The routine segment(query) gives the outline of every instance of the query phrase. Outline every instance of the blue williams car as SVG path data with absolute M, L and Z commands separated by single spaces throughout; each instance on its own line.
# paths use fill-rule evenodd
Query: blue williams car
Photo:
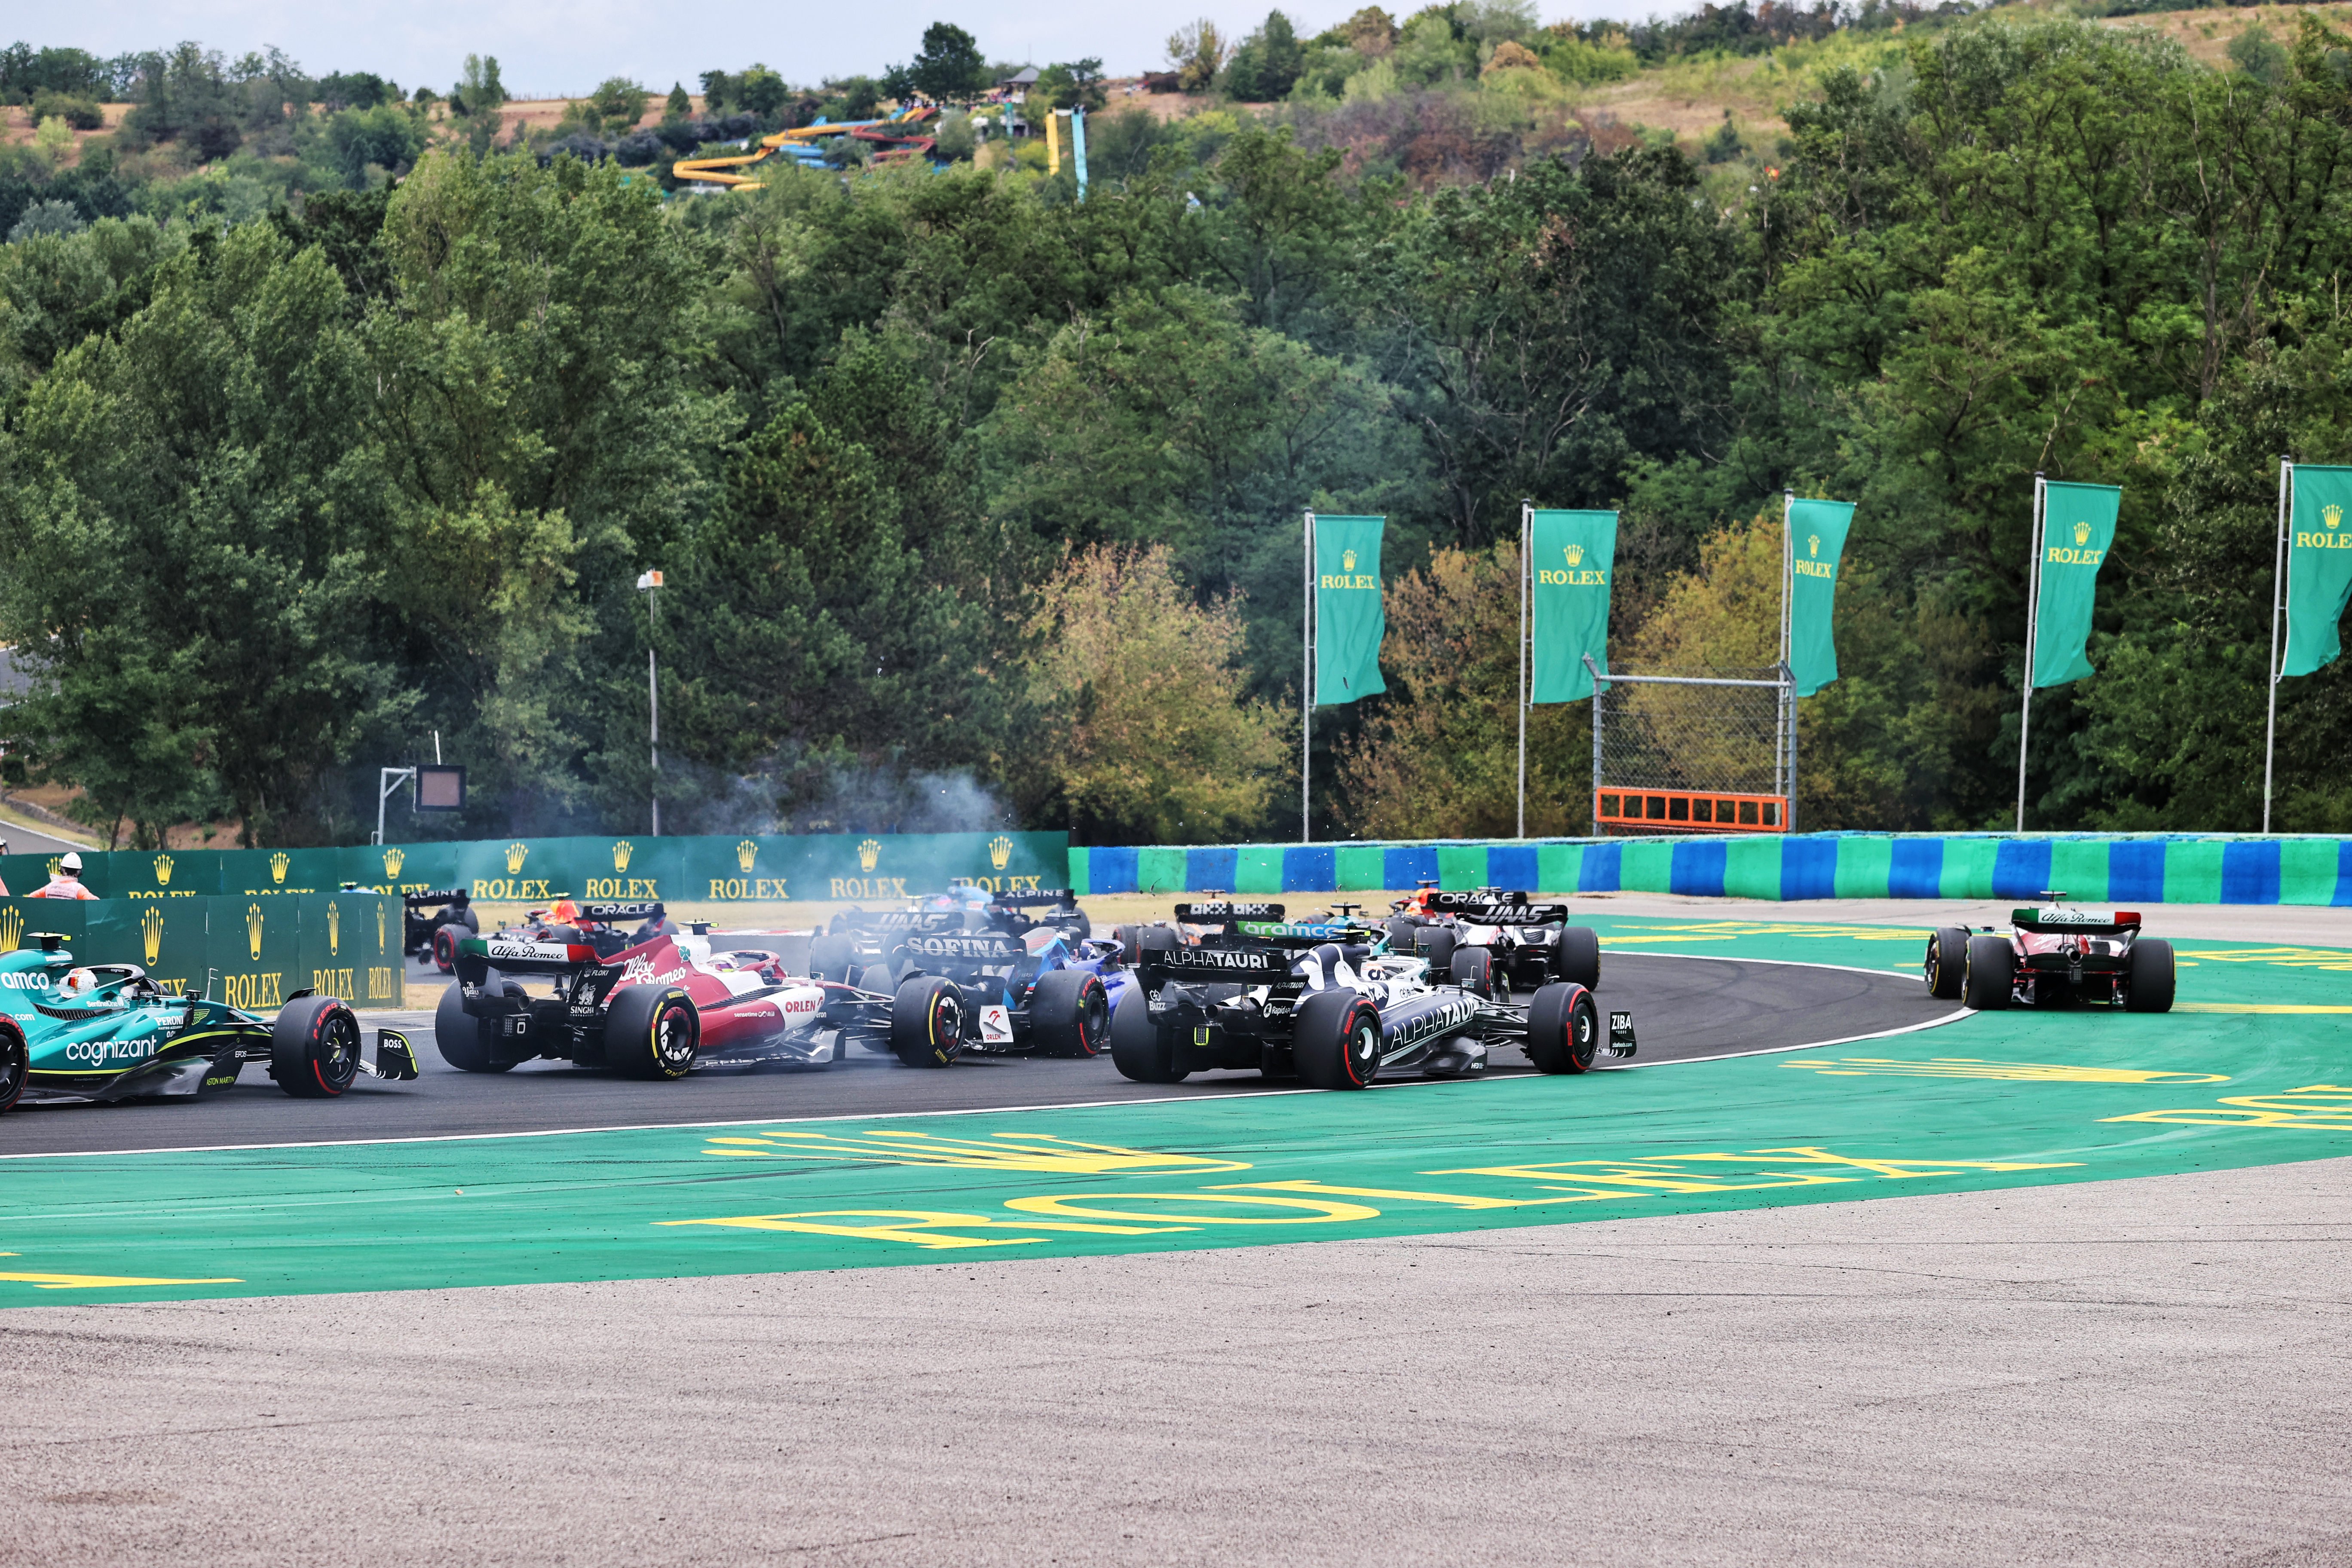
M 810 946 L 809 969 L 843 1004 L 888 1005 L 892 1050 L 908 1066 L 944 1067 L 967 1051 L 1092 1058 L 1108 1049 L 1112 1010 L 1133 979 L 1115 941 L 1092 937 L 1090 923 L 1066 889 L 995 897 L 983 905 L 840 913 Z

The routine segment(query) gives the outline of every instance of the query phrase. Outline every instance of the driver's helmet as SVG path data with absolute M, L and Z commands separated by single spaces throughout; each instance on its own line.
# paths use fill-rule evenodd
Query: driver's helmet
M 68 972 L 58 984 L 58 994 L 67 1000 L 77 1000 L 88 998 L 95 994 L 100 985 L 99 978 L 95 972 L 88 968 L 77 967 Z

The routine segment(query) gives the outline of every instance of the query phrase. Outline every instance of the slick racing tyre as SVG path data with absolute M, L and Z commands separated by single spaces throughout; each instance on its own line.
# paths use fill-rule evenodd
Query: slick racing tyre
M 2160 939 L 2142 939 L 2134 942 L 2130 956 L 2130 969 L 2125 1005 L 2126 1012 L 2162 1013 L 2170 1011 L 2175 996 L 2175 955 L 2170 942 Z
M 1176 1031 L 1157 1025 L 1149 1015 L 1148 1001 L 1139 984 L 1128 985 L 1114 1013 L 1110 1028 L 1110 1048 L 1113 1063 L 1122 1076 L 1133 1081 L 1154 1084 L 1169 1084 L 1181 1081 L 1190 1074 L 1175 1067 Z
M 1130 925 L 1122 924 L 1114 926 L 1110 938 L 1117 943 L 1120 963 L 1129 968 L 1139 962 L 1139 951 L 1136 938 L 1136 928 Z
M 1379 1070 L 1382 1034 L 1378 1010 L 1370 1001 L 1349 988 L 1315 992 L 1301 1001 L 1295 1017 L 1293 1052 L 1295 1067 L 1301 1080 L 1313 1088 L 1331 1089 L 1361 1089 L 1369 1087 Z
M 458 943 L 475 934 L 464 925 L 444 924 L 436 929 L 432 941 L 432 955 L 435 965 L 442 974 L 453 973 Z
M 1527 1054 L 1538 1070 L 1549 1074 L 1580 1074 L 1591 1069 L 1601 1043 L 1601 1026 L 1597 1005 L 1590 990 L 1579 984 L 1563 982 L 1546 984 L 1535 993 L 1528 1005 Z
M 333 1098 L 350 1088 L 358 1071 L 361 1046 L 360 1027 L 354 1013 L 340 1000 L 327 995 L 299 999 L 281 1009 L 271 1028 L 271 1071 L 282 1091 L 296 1098 Z
M 698 1051 L 700 1017 L 691 996 L 681 987 L 644 984 L 622 987 L 613 994 L 606 1011 L 604 1033 L 604 1062 L 627 1078 L 654 1080 L 673 1080 L 684 1078 L 693 1068 Z
M 845 935 L 827 934 L 812 938 L 807 962 L 811 976 L 820 980 L 850 984 L 856 950 L 855 940 Z
M 1090 1058 L 1098 1055 L 1109 1044 L 1110 1007 L 1108 993 L 1098 976 L 1080 970 L 1056 969 L 1040 975 L 1028 1001 L 1029 1021 L 1041 1054 L 1068 1058 Z
M 0 1019 L 0 1113 L 16 1105 L 29 1079 L 29 1050 L 26 1036 L 13 1020 Z
M 1142 953 L 1153 952 L 1171 952 L 1181 945 L 1180 932 L 1164 925 L 1136 928 L 1135 934 L 1139 956 Z
M 1966 1008 L 1980 1010 L 2007 1009 L 2011 1004 L 2017 954 L 2006 937 L 1990 933 L 1970 936 L 1967 948 L 1967 963 L 1963 979 L 1963 1001 Z
M 1555 941 L 1556 979 L 1597 990 L 1600 982 L 1601 952 L 1597 931 L 1591 928 L 1567 926 L 1559 929 Z
M 1942 999 L 1957 999 L 1961 996 L 1966 977 L 1970 934 L 1965 928 L 1952 927 L 1935 930 L 1927 938 L 1923 973 L 1929 995 Z
M 950 1064 L 962 1050 L 965 1008 L 962 992 L 953 982 L 939 976 L 917 975 L 907 979 L 895 993 L 889 1028 L 890 1048 L 907 1067 L 943 1068 Z
M 1383 925 L 1389 938 L 1390 952 L 1400 955 L 1412 955 L 1415 950 L 1415 933 L 1420 929 L 1416 921 L 1398 915 L 1384 921 Z
M 448 1065 L 461 1071 L 478 1073 L 507 1072 L 519 1063 L 500 1055 L 493 1022 L 468 1015 L 463 1009 L 460 987 L 454 984 L 446 988 L 436 1012 L 434 1030 L 436 1047 Z M 521 988 L 509 982 L 508 995 L 522 995 Z
M 1477 995 L 1492 1000 L 1496 996 L 1496 973 L 1493 951 L 1486 947 L 1457 947 L 1450 957 L 1450 974 L 1453 984 Z
M 1432 976 L 1449 974 L 1451 959 L 1458 941 L 1457 933 L 1451 927 L 1417 927 L 1414 938 L 1418 955 L 1427 961 Z

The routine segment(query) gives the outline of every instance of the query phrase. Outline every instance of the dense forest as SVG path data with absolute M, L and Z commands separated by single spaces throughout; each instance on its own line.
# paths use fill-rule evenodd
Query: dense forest
M 194 49 L 106 63 L 60 49 L 0 54 L 0 95 L 59 122 L 104 98 L 134 105 L 108 134 L 0 154 L 0 632 L 34 689 L 5 715 L 10 767 L 79 785 L 87 820 L 130 843 L 210 821 L 261 844 L 352 840 L 373 825 L 377 767 L 442 755 L 472 770 L 469 811 L 400 837 L 639 829 L 655 790 L 668 830 L 1069 826 L 1081 842 L 1197 842 L 1297 836 L 1301 509 L 1389 516 L 1389 693 L 1316 718 L 1317 837 L 1511 832 L 1519 505 L 1622 507 L 1612 662 L 1681 671 L 1769 662 L 1781 490 L 1860 502 L 1839 604 L 1842 680 L 1801 704 L 1801 820 L 1812 828 L 2004 826 L 2011 810 L 2032 475 L 2122 485 L 2126 500 L 2090 647 L 2096 677 L 2037 697 L 2029 823 L 2046 828 L 2252 829 L 2258 822 L 2277 460 L 2352 462 L 2352 43 L 2314 13 L 2210 66 L 2137 26 L 2001 10 L 1711 8 L 1678 24 L 1537 27 L 1530 7 L 1463 1 L 1395 22 L 1375 9 L 1308 37 L 1278 13 L 1244 39 L 1171 37 L 1169 73 L 1201 106 L 1178 118 L 1102 98 L 1099 61 L 1053 67 L 1032 99 L 1095 102 L 1090 190 L 970 128 L 934 160 L 779 170 L 730 195 L 672 191 L 667 163 L 708 143 L 938 86 L 942 59 L 983 83 L 971 41 L 935 27 L 908 66 L 798 89 L 764 67 L 709 73 L 699 95 L 582 102 L 561 136 L 499 122 L 496 62 L 475 62 L 449 97 Z M 1578 109 L 1580 92 L 1660 64 L 1727 57 L 1780 73 L 1786 134 L 1732 123 L 1696 146 Z M 2352 741 L 2352 679 L 2339 664 L 2282 689 L 2278 826 L 2352 830 L 2352 790 L 2326 761 Z M 1581 702 L 1536 710 L 1529 831 L 1587 827 L 1590 721 Z M 660 660 L 661 771 L 648 759 L 647 646 Z

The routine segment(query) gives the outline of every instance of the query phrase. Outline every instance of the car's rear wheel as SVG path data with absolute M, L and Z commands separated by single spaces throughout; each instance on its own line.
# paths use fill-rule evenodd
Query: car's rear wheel
M 2163 939 L 2140 939 L 2134 942 L 2130 956 L 2130 971 L 2125 1007 L 2129 1012 L 2168 1013 L 2175 998 L 2176 961 L 2172 944 Z
M 1432 926 L 1416 928 L 1415 948 L 1419 955 L 1426 961 L 1432 976 L 1441 976 L 1450 973 L 1450 963 L 1458 941 L 1457 933 L 1451 928 Z
M 1039 977 L 1029 1002 L 1030 1023 L 1042 1053 L 1068 1058 L 1090 1058 L 1097 1055 L 1108 1046 L 1111 1012 L 1108 994 L 1098 975 L 1082 971 L 1063 969 L 1048 971 Z
M 1120 923 L 1112 929 L 1111 939 L 1117 944 L 1120 962 L 1131 968 L 1139 959 L 1139 950 L 1136 939 L 1136 927 Z
M 15 1107 L 21 1096 L 29 1079 L 29 1050 L 26 1039 L 20 1027 L 11 1020 L 0 1018 L 0 1112 Z
M 1148 999 L 1140 984 L 1128 985 L 1114 1013 L 1110 1027 L 1110 1048 L 1113 1063 L 1122 1076 L 1133 1081 L 1167 1085 L 1181 1081 L 1190 1074 L 1175 1066 L 1176 1031 L 1158 1025 L 1149 1015 Z
M 280 1089 L 296 1098 L 333 1098 L 349 1089 L 358 1071 L 362 1037 L 355 1015 L 342 1001 L 330 996 L 310 996 L 290 1003 L 278 1013 L 271 1030 L 272 1071 Z
M 1564 926 L 1559 930 L 1555 942 L 1555 967 L 1557 979 L 1598 990 L 1601 972 L 1601 951 L 1597 931 L 1590 927 Z
M 1966 1007 L 1978 1010 L 2003 1010 L 2011 1005 L 2017 954 L 2008 940 L 1999 934 L 1980 933 L 1969 938 L 1962 998 Z
M 1299 1004 L 1294 1026 L 1293 1058 L 1299 1078 L 1310 1087 L 1329 1089 L 1360 1089 L 1369 1087 L 1379 1069 L 1382 1036 L 1378 1010 L 1369 999 L 1348 988 L 1312 993 Z
M 942 976 L 912 976 L 898 987 L 894 996 L 889 1035 L 892 1050 L 906 1066 L 920 1068 L 943 1068 L 950 1064 L 962 1050 L 965 1006 L 961 988 Z
M 1528 1002 L 1527 1051 L 1531 1062 L 1540 1071 L 1549 1074 L 1580 1074 L 1592 1068 L 1601 1043 L 1599 1010 L 1590 989 L 1572 982 L 1557 982 L 1540 987 Z
M 1970 934 L 1965 928 L 1952 927 L 1932 931 L 1927 940 L 1923 968 L 1925 983 L 1930 996 L 1943 999 L 1960 998 L 1968 969 L 1968 956 Z
M 1398 916 L 1391 918 L 1382 923 L 1389 938 L 1390 952 L 1399 955 L 1411 955 L 1415 950 L 1415 933 L 1419 928 L 1417 922 L 1408 918 Z
M 651 1080 L 674 1080 L 685 1077 L 694 1066 L 699 1045 L 699 1016 L 689 994 L 678 986 L 631 985 L 614 992 L 604 1014 L 604 1053 L 605 1064 L 628 1078 Z
M 1455 948 L 1449 960 L 1450 976 L 1454 984 L 1475 994 L 1491 999 L 1496 995 L 1494 955 L 1491 948 L 1482 947 Z
M 497 1047 L 498 1037 L 491 1021 L 468 1015 L 463 1009 L 459 985 L 447 986 L 436 1011 L 434 1030 L 436 1048 L 446 1063 L 461 1071 L 479 1073 L 506 1072 L 518 1064 L 517 1059 L 504 1057 Z M 520 988 L 509 983 L 509 993 L 520 994 Z

